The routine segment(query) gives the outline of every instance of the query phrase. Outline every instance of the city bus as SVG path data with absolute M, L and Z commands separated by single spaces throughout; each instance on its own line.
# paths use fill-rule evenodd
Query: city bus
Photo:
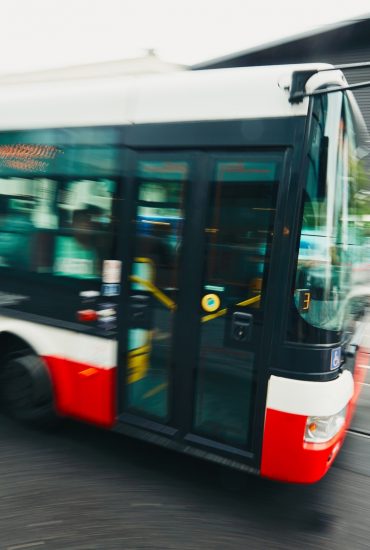
M 319 480 L 328 470 L 340 448 L 351 419 L 368 355 L 363 339 L 368 301 L 370 225 L 362 220 L 370 205 L 364 121 L 341 70 L 324 63 L 174 73 L 167 75 L 3 85 L 0 91 L 0 402 L 3 413 L 30 424 L 47 425 L 56 417 L 69 417 L 271 479 L 305 484 Z

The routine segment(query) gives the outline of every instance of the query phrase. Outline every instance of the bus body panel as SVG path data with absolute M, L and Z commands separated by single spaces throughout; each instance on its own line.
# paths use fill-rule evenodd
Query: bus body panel
M 261 475 L 266 478 L 297 483 L 313 483 L 321 479 L 329 469 L 340 449 L 354 413 L 362 382 L 364 381 L 369 362 L 369 355 L 366 349 L 360 348 L 356 357 L 355 369 L 353 375 L 346 369 L 336 380 L 325 382 L 315 382 L 295 380 L 271 376 L 269 383 L 267 401 L 261 465 Z M 320 416 L 324 417 L 337 413 L 347 406 L 345 421 L 342 427 L 336 435 L 328 441 L 323 443 L 314 443 L 306 442 L 304 438 L 308 417 Z
M 110 428 L 114 425 L 117 415 L 116 398 L 116 368 L 101 368 L 59 357 L 42 356 L 48 368 L 54 388 L 55 406 L 58 414 L 89 422 L 99 426 Z
M 269 382 L 266 405 L 267 409 L 271 409 L 291 414 L 296 414 L 306 416 L 329 416 L 336 413 L 346 406 L 352 397 L 354 392 L 354 385 L 352 373 L 346 370 L 333 381 L 322 382 L 290 379 L 275 376 L 271 376 Z
M 307 115 L 308 99 L 294 105 L 288 102 L 291 73 L 295 70 L 317 70 L 330 66 L 317 63 L 301 65 L 254 67 L 212 71 L 182 72 L 170 75 L 97 79 L 86 81 L 66 81 L 3 86 L 0 91 L 0 130 L 130 124 L 190 121 L 248 119 Z M 338 85 L 343 84 L 342 73 L 334 70 L 330 75 L 330 82 Z M 326 79 L 321 75 L 315 77 L 317 85 L 324 83 Z

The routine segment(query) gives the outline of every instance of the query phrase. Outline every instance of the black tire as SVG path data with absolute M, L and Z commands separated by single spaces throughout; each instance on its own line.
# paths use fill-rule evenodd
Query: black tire
M 49 375 L 45 366 L 41 359 L 35 355 L 30 354 L 15 358 L 11 358 L 6 361 L 0 369 L 0 406 L 6 414 L 15 419 L 23 422 L 45 427 L 51 426 L 56 421 L 56 417 L 53 402 L 52 384 Z

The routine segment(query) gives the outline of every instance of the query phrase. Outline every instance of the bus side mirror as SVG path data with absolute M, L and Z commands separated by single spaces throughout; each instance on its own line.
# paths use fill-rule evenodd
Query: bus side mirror
M 319 199 L 324 199 L 326 195 L 326 182 L 327 172 L 328 154 L 329 138 L 326 136 L 322 136 L 320 144 L 319 160 L 318 181 L 318 192 L 317 194 Z

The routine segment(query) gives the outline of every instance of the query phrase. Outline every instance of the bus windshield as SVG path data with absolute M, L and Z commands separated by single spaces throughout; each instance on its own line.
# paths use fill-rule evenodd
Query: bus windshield
M 360 197 L 362 188 L 366 186 L 364 169 L 358 157 L 354 130 L 347 97 L 340 92 L 319 96 L 314 101 L 311 136 L 308 157 L 308 168 L 304 198 L 303 218 L 297 266 L 294 297 L 296 306 L 300 314 L 309 324 L 319 328 L 336 331 L 344 328 L 344 321 L 347 316 L 353 294 L 354 285 L 364 284 L 368 281 L 361 281 L 361 264 L 366 261 L 363 248 L 369 240 L 370 232 L 361 214 L 363 207 Z

